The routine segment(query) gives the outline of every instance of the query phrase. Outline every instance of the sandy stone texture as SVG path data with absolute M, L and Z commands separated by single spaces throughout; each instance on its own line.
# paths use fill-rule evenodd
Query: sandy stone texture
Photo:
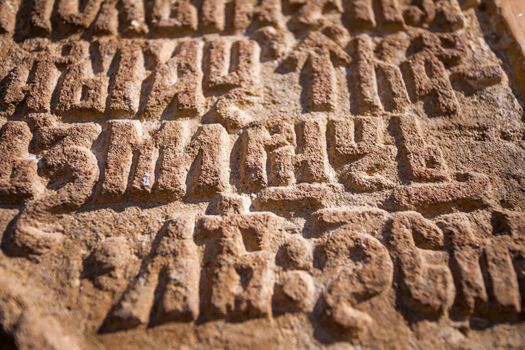
M 0 349 L 473 349 L 525 349 L 525 55 L 525 1 L 491 0 L 0 0 Z

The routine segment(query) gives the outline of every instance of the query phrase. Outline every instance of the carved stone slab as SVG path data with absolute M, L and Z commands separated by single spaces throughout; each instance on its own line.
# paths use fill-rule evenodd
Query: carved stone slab
M 0 349 L 294 348 L 431 349 L 525 348 L 525 71 L 524 66 L 525 6 L 521 1 L 461 0 L 0 0 Z

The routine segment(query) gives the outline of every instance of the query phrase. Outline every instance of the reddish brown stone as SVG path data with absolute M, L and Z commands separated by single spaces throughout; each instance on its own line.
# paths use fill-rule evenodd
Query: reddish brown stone
M 517 0 L 201 0 L 0 0 L 0 348 L 40 349 L 255 348 L 475 349 L 480 348 L 524 349 L 525 345 L 525 131 L 523 108 L 525 101 L 525 3 Z

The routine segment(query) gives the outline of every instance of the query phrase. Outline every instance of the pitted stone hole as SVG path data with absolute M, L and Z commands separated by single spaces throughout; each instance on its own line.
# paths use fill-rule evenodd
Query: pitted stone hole
M 61 54 L 63 56 L 69 56 L 72 52 L 73 46 L 71 44 L 67 44 L 62 47 Z
M 252 252 L 257 251 L 262 249 L 260 239 L 256 230 L 252 229 L 241 229 L 241 234 L 244 246 L 246 251 L 248 252 Z
M 465 182 L 469 180 L 469 174 L 467 173 L 459 173 L 455 175 L 456 181 L 463 182 Z
M 18 349 L 14 337 L 5 330 L 3 326 L 0 326 L 0 350 L 11 350 Z
M 425 166 L 430 169 L 438 169 L 440 165 L 439 161 L 438 161 L 437 157 L 436 157 L 432 155 L 427 156 L 429 157 L 425 157 Z
M 356 263 L 365 261 L 366 257 L 366 254 L 362 251 L 367 248 L 365 243 L 360 243 L 359 246 L 351 247 L 353 248 L 348 249 L 348 256 L 350 260 Z
M 443 47 L 446 48 L 454 49 L 456 45 L 454 41 L 447 37 L 440 37 L 440 42 Z
M 493 229 L 493 234 L 496 235 L 509 235 L 511 232 L 511 228 L 507 219 L 506 219 L 504 214 L 500 212 L 494 212 L 492 215 L 491 221 Z
M 242 285 L 243 289 L 247 289 L 249 283 L 253 276 L 253 269 L 249 267 L 241 266 L 237 266 L 235 269 L 240 279 L 241 287 Z
M 81 101 L 84 101 L 88 99 L 89 95 L 89 87 L 85 85 L 83 85 L 81 89 Z

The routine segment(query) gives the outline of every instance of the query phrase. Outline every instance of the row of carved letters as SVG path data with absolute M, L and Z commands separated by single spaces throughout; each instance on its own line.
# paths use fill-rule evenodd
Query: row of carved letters
M 139 121 L 121 120 L 108 122 L 107 130 L 101 134 L 101 127 L 94 123 L 61 124 L 50 114 L 35 114 L 30 117 L 31 122 L 11 121 L 3 125 L 0 136 L 0 149 L 6 150 L 0 157 L 1 199 L 5 202 L 21 203 L 36 195 L 38 181 L 36 158 L 32 159 L 29 150 L 40 155 L 39 172 L 54 182 L 64 183 L 66 177 L 76 189 L 77 201 L 84 202 L 95 188 L 99 189 L 96 197 L 102 201 L 121 201 L 126 193 L 135 198 L 173 201 L 184 198 L 188 189 L 191 196 L 205 199 L 228 190 L 230 185 L 230 172 L 238 172 L 238 180 L 233 183 L 241 193 L 255 193 L 267 187 L 286 186 L 304 183 L 342 183 L 348 191 L 371 192 L 396 188 L 396 181 L 386 169 L 396 169 L 396 154 L 400 154 L 407 167 L 400 182 L 446 182 L 454 180 L 438 147 L 425 143 L 415 116 L 403 115 L 386 118 L 369 117 L 329 120 L 312 120 L 294 123 L 275 119 L 245 128 L 233 145 L 228 133 L 220 124 L 205 124 L 196 128 L 184 121 L 167 121 L 155 130 L 144 130 Z M 106 149 L 104 159 L 98 160 L 91 150 L 99 135 L 104 135 L 96 144 L 103 144 Z M 388 129 L 385 123 L 394 125 L 395 134 L 388 143 L 384 139 Z M 102 166 L 99 187 L 99 162 Z M 59 191 L 53 191 L 53 195 L 58 195 Z
M 34 61 L 16 66 L 1 80 L 0 107 L 4 116 L 10 116 L 20 111 L 33 112 L 51 112 L 66 116 L 121 118 L 159 119 L 174 114 L 179 117 L 197 117 L 205 112 L 208 97 L 220 94 L 213 107 L 220 121 L 227 127 L 237 127 L 245 123 L 240 110 L 260 98 L 262 90 L 259 59 L 260 49 L 256 41 L 216 39 L 204 46 L 200 40 L 186 40 L 179 43 L 168 60 L 162 58 L 160 45 L 150 43 L 145 46 L 131 43 L 119 45 L 114 41 L 98 41 L 90 45 L 86 42 L 72 42 L 48 48 L 49 52 L 37 55 Z M 362 115 L 384 111 L 403 112 L 411 102 L 432 99 L 434 107 L 429 113 L 444 115 L 458 113 L 459 106 L 452 82 L 458 82 L 479 89 L 498 83 L 502 77 L 502 70 L 496 64 L 466 69 L 462 62 L 465 55 L 463 40 L 454 34 L 423 34 L 416 40 L 419 52 L 411 56 L 400 67 L 374 58 L 372 39 L 366 36 L 355 37 L 356 55 L 352 58 L 341 47 L 319 33 L 312 33 L 303 39 L 283 63 L 291 62 L 296 69 L 301 69 L 311 75 L 310 83 L 306 90 L 309 102 L 307 108 L 313 111 L 331 111 L 338 108 L 338 86 L 335 65 L 351 64 L 352 111 Z M 98 52 L 99 59 L 90 61 L 88 52 Z
M 454 30 L 464 27 L 465 19 L 462 10 L 477 5 L 477 0 L 444 0 L 438 0 L 407 5 L 397 0 L 379 0 L 377 8 L 373 5 L 373 0 L 355 0 L 342 2 L 337 0 L 317 0 L 313 1 L 297 0 L 284 1 L 285 11 L 280 0 L 235 0 L 231 2 L 223 0 L 203 0 L 199 9 L 189 0 L 157 0 L 146 2 L 134 0 L 111 1 L 91 0 L 81 5 L 79 1 L 63 0 L 50 0 L 22 1 L 0 0 L 0 31 L 15 33 L 22 38 L 38 36 L 48 36 L 54 32 L 70 33 L 91 28 L 95 35 L 116 34 L 120 32 L 126 35 L 145 35 L 153 33 L 167 35 L 199 31 L 207 33 L 242 31 L 254 26 L 270 26 L 281 28 L 287 26 L 284 12 L 291 12 L 291 23 L 306 28 L 317 28 L 324 25 L 323 17 L 326 10 L 340 12 L 351 30 L 369 30 L 379 25 L 386 30 L 401 29 L 405 24 L 416 26 L 434 26 L 444 30 Z M 231 13 L 232 21 L 227 19 Z M 57 28 L 58 23 L 63 25 Z
M 270 213 L 233 214 L 222 216 L 204 216 L 194 219 L 182 218 L 167 222 L 150 257 L 110 311 L 102 327 L 102 331 L 113 331 L 136 327 L 140 324 L 219 319 L 240 320 L 290 312 L 311 312 L 331 329 L 349 332 L 365 330 L 373 321 L 367 313 L 359 310 L 359 305 L 389 291 L 394 280 L 399 293 L 400 310 L 406 310 L 411 321 L 422 319 L 437 319 L 450 312 L 459 320 L 475 315 L 498 321 L 513 320 L 521 313 L 525 284 L 525 247 L 523 237 L 525 218 L 519 213 L 495 211 L 493 219 L 501 220 L 507 230 L 484 239 L 477 238 L 466 217 L 456 215 L 437 224 L 414 212 L 387 213 L 376 209 L 326 209 L 312 214 L 316 233 L 313 248 L 302 236 L 290 235 L 280 247 L 271 246 L 284 220 Z M 163 287 L 155 296 L 154 312 L 148 310 L 158 276 Z

